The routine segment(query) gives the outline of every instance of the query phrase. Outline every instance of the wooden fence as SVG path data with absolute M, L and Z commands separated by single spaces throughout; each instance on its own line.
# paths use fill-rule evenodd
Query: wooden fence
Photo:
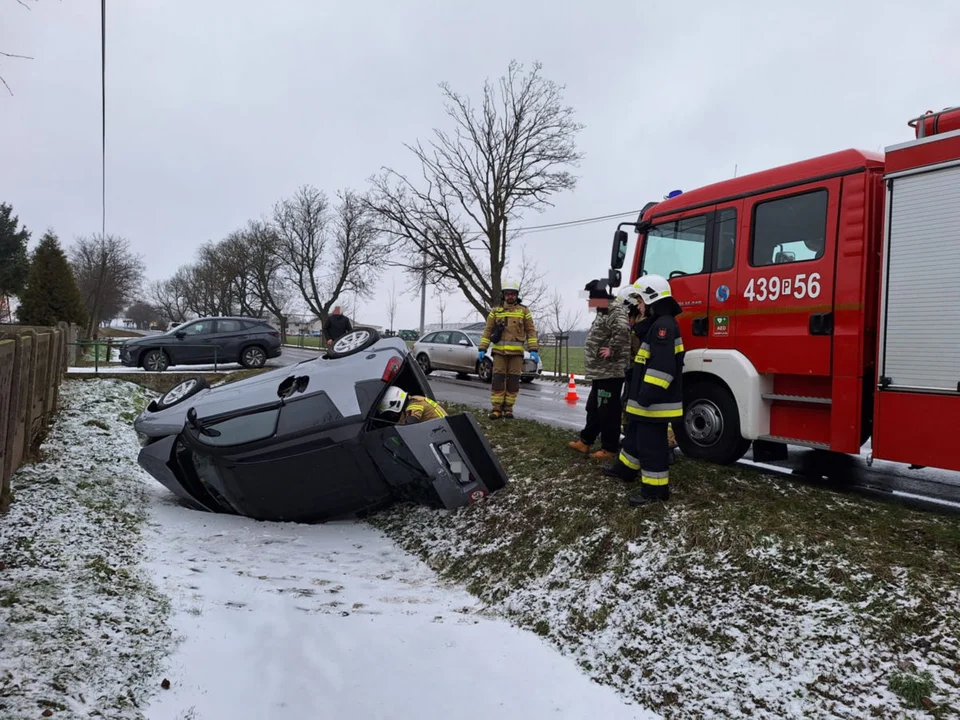
M 52 418 L 58 404 L 60 384 L 67 367 L 68 350 L 76 340 L 77 326 L 60 323 L 58 327 L 5 325 L 0 325 L 0 511 L 8 505 L 11 496 L 10 478 L 29 456 L 34 443 Z

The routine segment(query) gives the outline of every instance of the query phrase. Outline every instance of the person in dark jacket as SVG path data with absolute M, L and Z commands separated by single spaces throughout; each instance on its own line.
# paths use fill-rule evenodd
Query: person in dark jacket
M 633 436 L 633 443 L 624 442 L 619 458 L 606 472 L 625 481 L 635 480 L 639 470 L 641 483 L 640 491 L 629 497 L 630 504 L 636 506 L 669 499 L 669 470 L 671 450 L 668 439 L 669 422 L 681 420 L 683 414 L 682 375 L 685 350 L 676 317 L 681 311 L 667 280 L 659 275 L 644 275 L 632 285 L 639 297 L 641 314 L 646 314 L 648 308 L 651 321 L 643 337 L 632 368 L 627 410 L 631 422 L 627 425 Z
M 327 339 L 327 345 L 331 346 L 342 336 L 352 331 L 352 324 L 348 317 L 342 314 L 341 306 L 334 306 L 332 314 L 328 316 L 323 328 L 324 335 Z

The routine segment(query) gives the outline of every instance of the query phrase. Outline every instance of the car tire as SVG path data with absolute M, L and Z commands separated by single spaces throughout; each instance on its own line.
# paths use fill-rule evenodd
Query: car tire
M 156 410 L 163 410 L 178 404 L 202 391 L 210 386 L 204 377 L 199 375 L 188 378 L 173 386 L 156 401 Z
M 701 381 L 692 383 L 684 392 L 684 415 L 682 421 L 672 424 L 677 443 L 685 456 L 722 465 L 728 465 L 739 461 L 750 447 L 750 441 L 742 437 L 736 400 L 727 388 L 715 382 Z
M 531 383 L 534 379 L 534 377 L 528 376 L 521 376 L 521 382 L 524 383 Z
M 372 328 L 360 328 L 347 333 L 332 344 L 327 351 L 326 358 L 335 359 L 350 356 L 363 351 L 369 348 L 381 339 L 379 332 Z
M 483 382 L 492 382 L 492 371 L 493 363 L 485 357 L 482 361 L 478 361 L 477 374 Z
M 168 368 L 170 363 L 169 358 L 163 349 L 151 349 L 144 354 L 141 361 L 141 365 L 145 370 L 153 372 L 153 371 L 160 372 L 164 371 Z
M 240 354 L 240 363 L 244 368 L 253 369 L 261 368 L 265 365 L 267 358 L 267 353 L 260 345 L 251 345 L 244 348 Z
M 433 370 L 431 365 L 430 360 L 426 353 L 421 353 L 417 356 L 416 360 L 424 374 L 427 375 L 431 374 Z

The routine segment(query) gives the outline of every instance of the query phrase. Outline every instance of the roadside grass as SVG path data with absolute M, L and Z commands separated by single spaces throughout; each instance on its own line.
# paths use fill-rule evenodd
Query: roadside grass
M 598 463 L 567 448 L 571 433 L 531 421 L 492 421 L 477 417 L 512 481 L 481 504 L 443 513 L 403 504 L 373 516 L 370 520 L 440 573 L 576 658 L 588 674 L 669 717 L 724 716 L 948 717 L 960 709 L 960 527 L 958 520 L 741 468 L 705 465 L 679 456 L 671 471 L 671 502 L 642 509 L 629 508 L 625 497 L 637 488 L 603 477 Z
M 582 347 L 569 347 L 569 363 L 567 350 L 565 349 L 562 355 L 562 360 L 559 373 L 564 374 L 573 373 L 579 375 L 584 374 L 585 368 L 584 355 L 584 351 Z M 555 369 L 555 361 L 557 354 L 556 348 L 552 346 L 542 346 L 538 353 L 541 359 L 544 372 L 553 372 Z
M 146 515 L 145 495 L 129 445 L 137 442 L 125 428 L 147 401 L 143 392 L 126 382 L 102 380 L 92 393 L 90 381 L 65 381 L 61 392 L 61 410 L 36 462 L 25 465 L 11 479 L 17 498 L 0 523 L 0 717 L 40 717 L 47 709 L 62 717 L 143 718 L 140 707 L 154 688 L 149 686 L 172 639 L 168 626 L 169 602 L 150 582 L 141 569 L 140 531 Z

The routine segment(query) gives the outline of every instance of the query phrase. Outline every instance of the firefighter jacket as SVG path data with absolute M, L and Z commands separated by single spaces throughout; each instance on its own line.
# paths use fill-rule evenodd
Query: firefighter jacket
M 682 374 L 685 351 L 677 320 L 671 315 L 661 315 L 654 318 L 649 324 L 634 360 L 626 411 L 634 418 L 645 422 L 668 423 L 682 417 Z
M 586 380 L 624 378 L 626 368 L 632 359 L 630 352 L 630 338 L 631 332 L 627 319 L 625 310 L 622 303 L 612 303 L 606 311 L 598 310 L 587 336 L 584 349 L 585 365 L 585 376 Z M 608 358 L 600 357 L 600 349 L 606 347 L 612 351 Z
M 448 414 L 445 411 L 438 403 L 424 396 L 411 395 L 405 408 L 399 424 L 414 424 L 418 422 L 431 420 L 444 417 Z
M 627 389 L 629 392 L 629 383 L 633 372 L 634 360 L 640 348 L 642 340 L 649 329 L 653 318 L 636 315 L 630 327 L 630 354 L 627 365 L 626 372 L 627 383 L 628 385 Z
M 533 318 L 528 308 L 519 304 L 506 304 L 492 308 L 488 316 L 479 347 L 483 352 L 490 348 L 491 352 L 507 355 L 523 355 L 525 342 L 529 351 L 538 351 L 538 345 Z

